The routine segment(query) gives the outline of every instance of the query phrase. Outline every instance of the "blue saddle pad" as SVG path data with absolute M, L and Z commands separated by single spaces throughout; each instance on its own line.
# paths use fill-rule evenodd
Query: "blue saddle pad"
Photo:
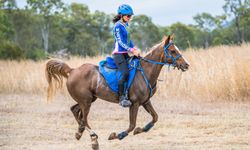
M 106 60 L 102 60 L 99 64 L 99 72 L 102 74 L 108 85 L 111 90 L 117 93 L 118 91 L 118 81 L 121 79 L 122 75 L 120 71 L 118 71 L 116 66 L 112 57 L 107 57 Z M 128 90 L 130 87 L 134 79 L 139 61 L 138 59 L 132 59 L 128 65 L 129 71 L 129 76 L 128 78 L 126 90 Z
M 117 69 L 117 67 L 112 57 L 107 57 L 106 60 L 106 67 L 107 67 L 111 69 Z

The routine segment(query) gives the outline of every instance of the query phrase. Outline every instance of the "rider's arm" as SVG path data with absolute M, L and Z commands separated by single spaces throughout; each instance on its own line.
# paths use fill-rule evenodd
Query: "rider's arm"
M 122 41 L 125 41 L 121 38 L 124 38 L 120 35 L 123 35 L 121 34 L 121 30 L 120 26 L 116 26 L 115 29 L 115 33 L 114 33 L 116 41 L 118 42 L 119 46 L 120 46 L 128 51 L 132 51 L 133 49 L 133 42 L 130 41 L 130 45 L 128 45 Z
M 130 47 L 131 47 L 130 51 L 133 51 L 134 49 L 134 45 L 132 40 L 130 40 Z

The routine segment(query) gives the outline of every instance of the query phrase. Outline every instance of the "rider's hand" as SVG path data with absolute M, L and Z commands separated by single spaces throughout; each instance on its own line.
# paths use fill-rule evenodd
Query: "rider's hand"
M 138 58 L 140 55 L 140 51 L 139 50 L 134 48 L 133 52 L 132 50 L 133 55 L 137 56 Z

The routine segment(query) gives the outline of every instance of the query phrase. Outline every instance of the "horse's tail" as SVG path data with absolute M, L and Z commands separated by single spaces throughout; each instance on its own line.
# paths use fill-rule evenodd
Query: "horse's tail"
M 47 90 L 47 101 L 52 101 L 53 96 L 55 92 L 55 89 L 62 88 L 63 82 L 63 77 L 68 78 L 68 74 L 74 69 L 71 68 L 65 63 L 61 61 L 57 60 L 49 60 L 46 65 L 45 73 L 48 84 L 49 84 Z

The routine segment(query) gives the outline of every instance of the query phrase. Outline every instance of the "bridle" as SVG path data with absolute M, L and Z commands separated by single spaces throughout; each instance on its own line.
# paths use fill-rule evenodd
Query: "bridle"
M 176 58 L 175 56 L 174 58 L 170 53 L 168 49 L 172 44 L 174 44 L 173 42 L 169 42 L 165 47 L 164 45 L 164 54 L 165 52 L 164 62 L 160 62 L 152 60 L 151 60 L 141 57 L 141 59 L 145 61 L 153 64 L 162 65 L 167 65 L 175 67 L 177 66 L 177 60 L 181 58 L 182 56 L 181 54 L 177 54 Z M 168 63 L 167 61 L 168 57 L 172 62 L 172 64 Z
M 158 65 L 167 65 L 175 67 L 177 67 L 177 60 L 181 58 L 182 56 L 183 55 L 179 54 L 175 57 L 173 57 L 170 53 L 168 49 L 172 44 L 174 44 L 173 42 L 169 42 L 165 47 L 164 45 L 164 52 L 165 56 L 164 58 L 164 62 L 160 62 L 152 60 L 147 59 L 142 57 L 139 57 L 140 60 L 143 60 L 150 63 Z M 132 65 L 132 67 L 134 67 L 141 72 L 142 75 L 146 83 L 146 84 L 150 91 L 149 96 L 150 97 L 151 97 L 153 93 L 152 92 L 153 87 L 152 86 L 149 81 L 146 75 L 145 74 L 144 70 L 139 62 L 138 66 Z M 171 58 L 172 64 L 168 63 L 167 61 L 168 57 L 170 60 Z M 156 85 L 155 83 L 154 86 Z

